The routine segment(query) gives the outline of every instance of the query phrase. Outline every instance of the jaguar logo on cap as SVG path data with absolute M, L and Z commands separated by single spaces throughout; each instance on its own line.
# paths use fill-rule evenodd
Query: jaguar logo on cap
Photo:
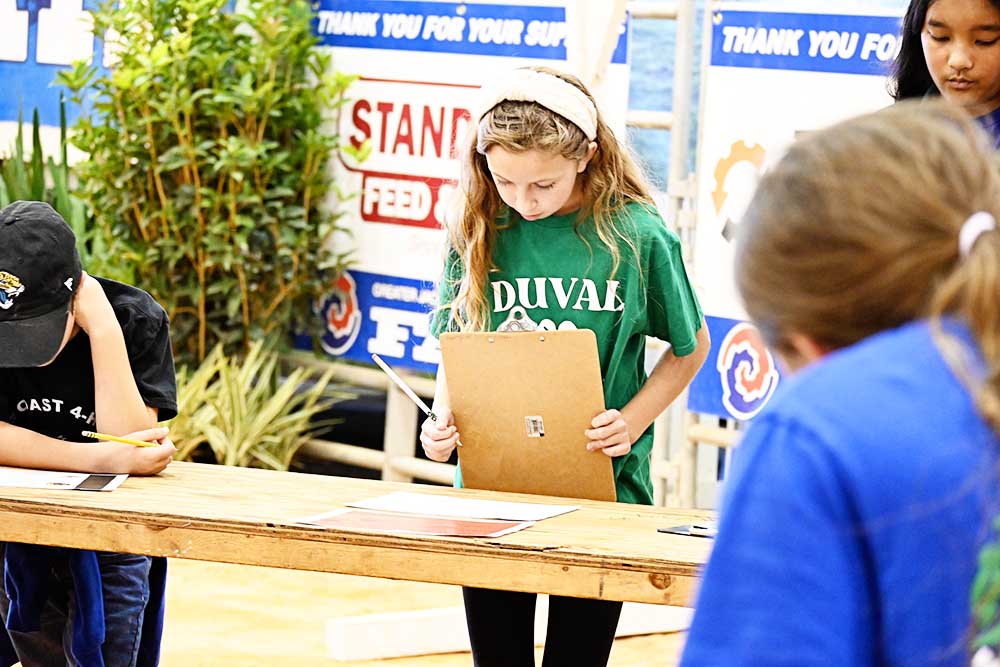
M 9 309 L 14 303 L 14 299 L 25 291 L 25 287 L 19 277 L 5 271 L 0 271 L 0 309 Z
M 35 367 L 51 362 L 60 350 L 64 340 L 74 296 L 81 283 L 82 269 L 73 231 L 61 216 L 48 203 L 37 201 L 16 201 L 0 209 L 0 351 L 0 368 Z

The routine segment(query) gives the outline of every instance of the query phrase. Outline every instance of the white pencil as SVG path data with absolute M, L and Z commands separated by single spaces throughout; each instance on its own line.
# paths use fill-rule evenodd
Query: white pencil
M 438 422 L 438 417 L 426 404 L 405 382 L 401 377 L 397 374 L 376 354 L 371 354 L 372 358 L 375 362 L 388 376 L 421 410 L 426 415 L 434 422 Z M 457 446 L 462 446 L 460 442 L 456 442 Z

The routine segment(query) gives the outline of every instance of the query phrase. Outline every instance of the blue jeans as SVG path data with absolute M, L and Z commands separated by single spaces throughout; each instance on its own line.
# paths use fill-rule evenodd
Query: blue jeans
M 105 620 L 105 640 L 101 648 L 105 667 L 135 667 L 145 609 L 149 598 L 149 574 L 151 559 L 145 556 L 125 554 L 98 552 Z M 23 667 L 74 667 L 70 649 L 75 612 L 73 580 L 66 560 L 61 560 L 50 572 L 50 595 L 41 615 L 39 631 L 21 632 L 9 631 L 13 644 Z M 6 624 L 9 601 L 5 594 L 0 594 L 0 614 Z

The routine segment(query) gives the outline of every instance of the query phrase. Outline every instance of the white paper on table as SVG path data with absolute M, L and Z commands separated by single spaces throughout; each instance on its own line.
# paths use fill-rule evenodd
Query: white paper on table
M 112 491 L 122 484 L 128 476 L 127 474 L 112 475 L 53 471 L 17 468 L 6 467 L 0 466 L 0 487 L 32 488 L 58 490 Z
M 452 517 L 517 521 L 539 521 L 576 510 L 579 506 L 570 506 L 468 499 L 409 492 L 396 492 L 386 495 L 346 504 L 351 507 L 384 511 Z

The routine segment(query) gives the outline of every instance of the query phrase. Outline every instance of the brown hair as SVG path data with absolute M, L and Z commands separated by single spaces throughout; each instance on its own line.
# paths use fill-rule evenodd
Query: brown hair
M 958 239 L 963 223 L 975 212 L 985 211 L 1000 219 L 1000 177 L 984 135 L 961 111 L 941 103 L 913 101 L 842 123 L 799 140 L 772 170 L 765 174 L 742 222 L 737 249 L 736 280 L 747 310 L 769 343 L 779 351 L 789 351 L 788 334 L 803 334 L 828 350 L 846 347 L 876 333 L 917 319 L 930 318 L 937 341 L 950 365 L 972 386 L 979 409 L 992 427 L 1000 433 L 1000 231 L 982 235 L 967 257 L 960 257 Z M 951 316 L 967 323 L 979 344 L 987 366 L 986 378 L 974 381 L 955 351 L 962 346 L 945 334 L 940 319 Z
M 474 128 L 467 149 L 463 155 L 460 212 L 447 227 L 449 248 L 458 255 L 462 270 L 458 284 L 454 286 L 455 300 L 441 306 L 450 312 L 450 321 L 461 330 L 482 331 L 489 328 L 490 316 L 486 290 L 489 272 L 495 269 L 492 258 L 498 231 L 498 218 L 506 209 L 492 180 L 485 155 L 490 148 L 497 146 L 514 153 L 535 150 L 559 155 L 570 160 L 582 160 L 588 152 L 590 143 L 582 130 L 565 118 L 534 102 L 504 101 L 492 108 Z M 652 207 L 653 201 L 642 173 L 625 148 L 620 144 L 598 111 L 597 122 L 596 152 L 583 173 L 578 176 L 583 192 L 583 202 L 579 211 L 578 225 L 593 215 L 597 234 L 612 256 L 616 271 L 621 261 L 619 240 L 632 249 L 638 261 L 638 251 L 629 235 L 614 218 L 614 214 L 630 202 L 640 202 Z M 545 67 L 532 67 L 533 70 L 558 77 L 578 88 L 593 101 L 593 97 L 576 77 Z M 454 279 L 446 275 L 443 280 Z

